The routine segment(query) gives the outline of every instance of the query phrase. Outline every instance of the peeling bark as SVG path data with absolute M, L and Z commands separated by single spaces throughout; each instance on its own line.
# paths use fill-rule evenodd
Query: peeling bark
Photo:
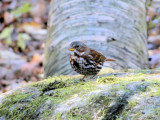
M 146 10 L 145 6 L 146 0 L 84 0 L 52 0 L 50 12 L 49 16 L 48 29 L 48 36 L 46 40 L 44 65 L 45 77 L 52 76 L 55 74 L 63 74 L 67 75 L 72 74 L 76 74 L 71 68 L 69 62 L 69 52 L 67 48 L 71 42 L 79 40 L 82 41 L 89 46 L 105 55 L 108 58 L 112 58 L 117 60 L 113 63 L 107 61 L 104 66 L 111 67 L 115 69 L 130 68 L 138 69 L 143 68 L 148 68 L 147 38 L 146 17 Z

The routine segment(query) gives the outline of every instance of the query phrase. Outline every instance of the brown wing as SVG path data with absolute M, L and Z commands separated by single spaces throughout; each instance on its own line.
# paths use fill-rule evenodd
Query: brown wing
M 106 57 L 102 54 L 92 49 L 90 49 L 91 55 L 92 57 L 93 55 L 93 59 L 96 63 L 100 64 L 104 64 L 103 63 L 106 59 Z
M 103 64 L 106 59 L 106 57 L 100 53 L 92 49 L 91 48 L 89 54 L 85 55 L 85 59 L 91 64 L 93 63 L 94 64 L 98 64 L 103 65 Z

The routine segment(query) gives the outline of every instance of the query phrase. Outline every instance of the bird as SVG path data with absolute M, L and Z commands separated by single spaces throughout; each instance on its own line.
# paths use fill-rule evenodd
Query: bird
M 82 79 L 80 80 L 84 80 L 87 76 L 96 76 L 102 68 L 105 61 L 116 61 L 113 59 L 108 59 L 102 54 L 93 49 L 88 47 L 87 45 L 80 41 L 75 41 L 71 43 L 69 47 L 69 51 L 71 52 L 70 55 L 70 64 L 74 71 L 75 71 L 80 74 L 84 75 Z

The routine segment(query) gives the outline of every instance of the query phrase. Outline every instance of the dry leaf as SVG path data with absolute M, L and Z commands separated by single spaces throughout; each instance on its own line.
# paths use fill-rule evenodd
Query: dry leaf
M 38 4 L 36 3 L 35 2 L 33 6 L 32 7 L 31 12 L 30 12 L 33 17 L 43 17 L 46 11 L 46 6 L 45 1 L 41 0 L 39 0 Z
M 31 34 L 35 31 L 40 30 L 42 27 L 42 25 L 37 23 L 33 21 L 31 22 L 24 22 L 24 23 L 20 25 L 20 30 L 24 31 L 30 34 Z
M 6 24 L 12 23 L 15 19 L 14 15 L 8 12 L 5 12 L 4 15 L 4 20 Z
M 42 62 L 42 55 L 38 54 L 34 54 L 34 55 L 31 60 L 31 62 L 34 62 L 40 64 L 38 63 Z

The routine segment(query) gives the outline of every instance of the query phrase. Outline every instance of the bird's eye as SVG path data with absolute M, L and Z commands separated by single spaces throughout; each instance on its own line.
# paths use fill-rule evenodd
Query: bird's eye
M 79 48 L 79 45 L 76 45 L 75 48 Z

